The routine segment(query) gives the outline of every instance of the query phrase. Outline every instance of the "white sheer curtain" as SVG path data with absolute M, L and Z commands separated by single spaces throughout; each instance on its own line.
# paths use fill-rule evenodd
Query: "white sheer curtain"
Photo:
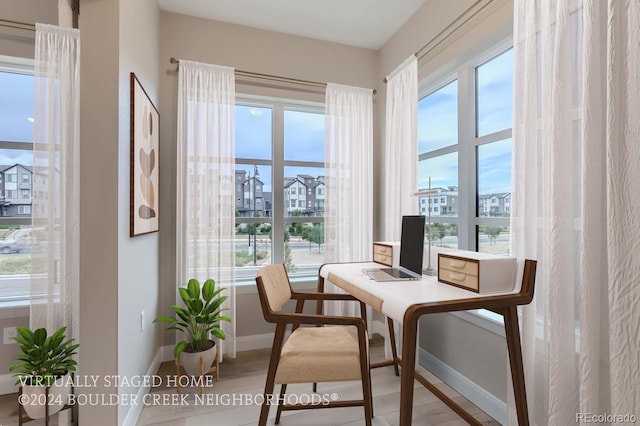
M 576 413 L 640 414 L 640 366 L 639 361 L 640 279 L 640 121 L 640 5 L 637 1 L 569 0 L 515 0 L 515 77 L 512 222 L 513 255 L 539 260 L 534 303 L 522 309 L 522 339 L 530 417 L 533 424 L 568 425 L 581 420 Z M 516 417 L 510 400 L 509 423 L 516 424 Z
M 417 214 L 417 201 L 414 195 L 417 190 L 417 160 L 418 156 L 417 127 L 418 82 L 417 59 L 413 54 L 394 70 L 387 78 L 386 123 L 385 139 L 386 143 L 385 154 L 385 196 L 383 204 L 385 213 L 384 220 L 384 238 L 388 241 L 399 241 L 401 230 L 401 219 L 403 215 Z
M 329 83 L 326 90 L 325 107 L 325 185 L 326 189 L 325 214 L 325 262 L 348 262 L 367 261 L 372 258 L 373 206 L 372 168 L 373 164 L 372 150 L 373 140 L 372 105 L 372 90 Z M 331 314 L 358 315 L 359 309 L 354 302 L 337 302 L 325 303 L 325 311 Z M 336 292 L 340 289 L 330 289 Z
M 34 328 L 44 327 L 51 332 L 63 326 L 67 326 L 67 337 L 78 338 L 79 244 L 79 155 L 80 32 L 76 29 L 62 28 L 50 25 L 36 24 L 35 62 L 34 133 L 32 192 L 32 255 L 30 326 Z
M 232 323 L 222 322 L 221 326 L 227 337 L 219 342 L 222 354 L 235 357 L 236 348 L 235 327 L 235 217 L 234 183 L 235 167 L 235 78 L 233 68 L 179 60 L 177 151 L 177 265 L 178 285 L 184 286 L 191 277 L 202 281 L 212 277 L 217 285 L 228 289 L 222 293 L 230 296 L 223 306 L 231 310 L 225 313 L 233 318 Z
M 386 143 L 385 154 L 385 195 L 383 201 L 384 211 L 383 222 L 384 230 L 383 234 L 386 241 L 400 241 L 402 216 L 416 214 L 418 209 L 417 201 L 414 195 L 417 190 L 417 168 L 418 150 L 417 127 L 418 79 L 417 58 L 413 54 L 387 76 L 386 124 L 385 139 Z M 396 345 L 400 353 L 402 332 L 401 327 L 397 321 L 393 323 L 395 328 Z M 390 336 L 385 327 L 385 356 L 391 359 Z

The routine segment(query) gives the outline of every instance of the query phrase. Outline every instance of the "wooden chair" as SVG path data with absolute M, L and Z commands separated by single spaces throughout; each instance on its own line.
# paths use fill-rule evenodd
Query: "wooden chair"
M 267 322 L 276 324 L 276 328 L 264 392 L 264 402 L 262 406 L 259 421 L 259 426 L 266 426 L 270 405 L 278 401 L 275 424 L 279 423 L 282 410 L 360 406 L 364 407 L 366 425 L 370 426 L 373 413 L 366 321 L 361 318 L 353 317 L 329 316 L 302 313 L 305 300 L 321 301 L 328 300 L 357 300 L 352 295 L 293 292 L 285 268 L 283 264 L 266 265 L 260 269 L 256 278 L 257 287 L 264 317 Z M 360 400 L 326 401 L 311 403 L 284 404 L 287 383 L 314 383 L 321 382 L 350 381 L 359 379 L 362 383 L 363 398 Z M 297 300 L 295 313 L 283 313 L 279 310 L 290 299 Z M 276 398 L 272 397 L 275 384 L 281 384 L 280 396 Z M 292 332 L 285 343 L 285 330 L 290 323 L 292 327 Z M 360 302 L 361 312 L 365 312 L 364 304 Z M 300 327 L 300 325 L 310 325 L 315 327 Z

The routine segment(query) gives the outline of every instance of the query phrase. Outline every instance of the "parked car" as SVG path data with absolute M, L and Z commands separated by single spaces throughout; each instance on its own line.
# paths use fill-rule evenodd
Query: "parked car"
M 0 240 L 0 253 L 4 254 L 19 253 L 29 253 L 34 248 L 40 245 L 38 235 L 42 230 L 38 228 L 21 228 L 13 231 L 2 240 Z

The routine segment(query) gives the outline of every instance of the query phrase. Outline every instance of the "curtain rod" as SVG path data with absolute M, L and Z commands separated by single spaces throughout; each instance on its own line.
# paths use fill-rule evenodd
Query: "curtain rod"
M 478 0 L 458 16 L 458 17 L 413 54 L 419 60 L 421 59 L 446 40 L 459 29 L 459 28 L 470 20 L 483 10 L 486 6 L 494 0 Z M 383 80 L 384 83 L 388 83 L 387 76 Z M 479 6 L 476 10 L 472 10 Z
M 247 77 L 256 78 L 286 83 L 290 83 L 311 86 L 326 88 L 327 87 L 327 83 L 281 76 L 246 71 L 235 69 L 234 71 L 236 75 Z M 176 64 L 177 70 L 179 67 L 179 60 L 172 56 L 169 60 L 171 64 Z M 373 93 L 374 95 L 378 92 L 373 88 Z
M 17 21 L 12 20 L 2 19 L 0 17 L 0 26 L 10 28 L 20 29 L 30 31 L 35 31 L 35 24 Z M 26 28 L 23 27 L 28 27 Z

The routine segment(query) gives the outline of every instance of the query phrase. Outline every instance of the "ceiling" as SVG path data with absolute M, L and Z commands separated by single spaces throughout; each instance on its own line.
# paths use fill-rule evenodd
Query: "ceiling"
M 392 36 L 426 0 L 158 0 L 161 10 L 251 27 L 371 49 L 378 49 Z

